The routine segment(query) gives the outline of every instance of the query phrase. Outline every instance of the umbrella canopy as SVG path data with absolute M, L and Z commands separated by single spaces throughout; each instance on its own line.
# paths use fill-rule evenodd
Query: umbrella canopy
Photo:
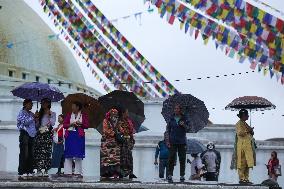
M 51 100 L 53 102 L 57 102 L 65 98 L 62 92 L 57 88 L 48 84 L 36 82 L 31 82 L 33 83 L 26 83 L 17 87 L 11 91 L 13 95 L 19 97 L 23 99 L 30 99 L 33 101 L 35 101 L 40 102 L 42 99 L 47 98 Z
M 185 153 L 190 154 L 196 154 L 204 152 L 206 149 L 206 147 L 199 141 L 195 139 L 187 139 L 187 152 Z
M 127 109 L 128 109 L 130 119 L 132 120 L 134 126 L 136 131 L 138 131 L 141 125 L 144 121 L 145 120 L 144 109 L 144 104 L 134 93 L 125 91 L 116 90 L 109 93 L 106 95 L 102 96 L 98 99 L 99 101 L 103 107 L 105 113 L 110 109 L 114 107 L 118 107 L 122 106 Z
M 171 96 L 163 102 L 162 114 L 166 122 L 169 123 L 170 120 L 174 113 L 174 108 L 176 104 L 180 105 L 183 112 L 190 122 L 190 126 L 187 131 L 187 132 L 191 133 L 195 133 L 202 129 L 207 125 L 209 116 L 209 113 L 204 103 L 204 102 L 193 96 L 189 94 L 176 94 L 172 96 Z
M 137 132 L 137 133 L 146 131 L 150 130 L 148 128 L 142 125 Z
M 266 99 L 262 97 L 254 96 L 243 96 L 245 97 L 240 97 L 235 99 L 229 104 L 224 108 L 227 110 L 238 110 L 242 109 L 255 110 L 268 110 L 275 109 L 276 107 L 276 106 Z
M 62 107 L 62 113 L 65 115 L 70 112 L 72 111 L 72 103 L 76 101 L 77 101 L 83 104 L 82 112 L 87 114 L 89 119 L 89 124 L 91 128 L 97 128 L 102 121 L 104 117 L 104 113 L 102 107 L 98 101 L 98 100 L 85 94 L 81 93 L 77 93 L 75 94 L 71 94 L 66 97 L 61 103 Z

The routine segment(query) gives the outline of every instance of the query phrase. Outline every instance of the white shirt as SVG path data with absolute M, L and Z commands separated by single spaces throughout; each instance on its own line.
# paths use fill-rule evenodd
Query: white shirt
M 200 157 L 199 156 L 197 157 L 192 161 L 191 166 L 191 175 L 196 175 L 197 174 L 197 170 L 200 170 L 203 166 L 202 162 Z

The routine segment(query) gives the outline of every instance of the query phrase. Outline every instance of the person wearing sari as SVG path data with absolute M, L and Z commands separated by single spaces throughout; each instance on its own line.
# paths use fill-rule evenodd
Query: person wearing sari
M 64 121 L 63 126 L 65 130 L 65 148 L 64 155 L 65 159 L 64 168 L 64 173 L 68 176 L 72 176 L 72 163 L 74 159 L 75 161 L 75 168 L 74 175 L 80 178 L 84 177 L 83 176 L 82 165 L 82 161 L 85 157 L 85 132 L 84 130 L 89 128 L 89 121 L 87 114 L 83 113 L 82 111 L 83 105 L 79 102 L 73 102 L 72 105 L 72 113 L 68 113 L 65 118 Z
M 238 171 L 239 179 L 239 183 L 242 184 L 252 184 L 249 180 L 249 169 L 254 167 L 256 165 L 255 146 L 253 135 L 254 133 L 253 128 L 252 128 L 245 122 L 249 119 L 248 111 L 242 108 L 239 112 L 238 117 L 241 119 L 237 122 L 236 127 L 236 137 L 235 148 L 233 156 L 233 162 L 231 167 L 237 169 Z
M 100 157 L 101 161 L 101 173 L 100 173 L 102 178 L 113 178 L 117 179 L 119 177 L 120 173 L 120 146 L 118 142 L 116 137 L 119 131 L 121 130 L 118 125 L 118 111 L 115 109 L 111 109 L 106 115 L 105 119 L 103 121 L 103 129 L 101 141 Z
M 133 159 L 132 152 L 135 142 L 133 135 L 135 131 L 133 124 L 129 117 L 127 109 L 121 108 L 119 111 L 119 119 L 118 126 L 121 130 L 120 131 L 124 138 L 124 142 L 120 144 L 120 153 L 121 157 L 120 162 L 121 177 L 125 177 L 129 176 L 130 179 L 137 178 L 133 173 Z
M 51 163 L 52 143 L 52 131 L 54 124 L 55 126 L 56 118 L 56 113 L 51 111 L 51 103 L 50 99 L 44 98 L 46 99 L 42 99 L 41 104 L 41 108 L 40 108 L 37 126 L 38 130 L 35 140 L 34 157 L 35 165 L 35 169 L 37 169 L 37 176 L 48 176 L 48 171 L 51 167 Z

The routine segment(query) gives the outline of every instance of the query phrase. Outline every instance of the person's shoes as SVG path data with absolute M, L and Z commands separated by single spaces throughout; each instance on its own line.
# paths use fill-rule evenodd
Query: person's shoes
M 129 175 L 129 179 L 134 179 L 138 177 L 132 173 L 132 174 Z
M 43 177 L 49 177 L 48 172 L 49 171 L 45 171 L 43 174 Z
M 184 176 L 180 176 L 180 182 L 184 182 L 185 181 L 185 177 Z
M 77 178 L 83 178 L 83 175 L 79 174 L 78 174 L 73 175 Z
M 27 178 L 27 174 L 20 174 L 19 176 L 18 174 L 18 179 L 21 180 L 23 180 Z
M 59 172 L 57 172 L 56 174 L 57 176 L 61 176 L 65 173 Z
M 28 173 L 27 176 L 30 180 L 34 175 L 33 173 Z
M 170 174 L 167 178 L 168 183 L 173 183 L 173 180 L 171 175 Z
M 253 184 L 253 183 L 247 180 L 241 180 L 240 179 L 239 184 L 244 185 L 249 185 Z
M 241 184 L 242 185 L 246 183 L 245 181 L 241 180 L 240 179 L 239 184 Z
M 37 177 L 43 177 L 43 172 L 41 171 L 37 171 L 35 175 Z
M 245 180 L 246 184 L 248 185 L 252 185 L 253 183 L 248 180 Z
M 118 174 L 114 174 L 111 178 L 115 179 L 119 179 L 119 175 Z

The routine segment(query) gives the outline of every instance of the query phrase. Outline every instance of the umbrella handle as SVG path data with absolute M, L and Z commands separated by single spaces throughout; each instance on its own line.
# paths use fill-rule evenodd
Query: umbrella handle
M 38 90 L 38 98 L 40 95 L 40 90 Z M 38 100 L 37 102 L 37 112 L 38 110 Z
M 251 108 L 250 111 L 250 128 L 252 126 L 251 123 Z

